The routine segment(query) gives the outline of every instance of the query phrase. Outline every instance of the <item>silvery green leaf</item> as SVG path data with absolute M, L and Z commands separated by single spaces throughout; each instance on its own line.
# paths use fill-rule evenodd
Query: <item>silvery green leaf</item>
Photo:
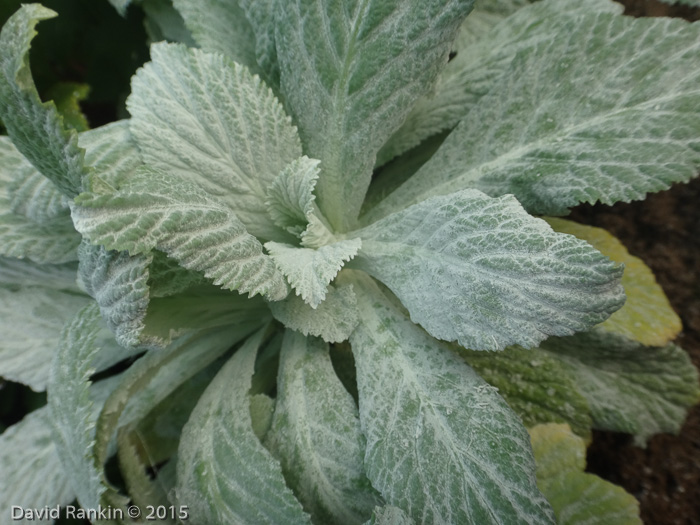
M 373 508 L 382 501 L 371 487 L 363 469 L 365 440 L 361 432 L 358 412 L 354 401 L 336 375 L 330 359 L 328 344 L 319 339 L 307 337 L 287 329 L 282 345 L 277 386 L 277 401 L 271 428 L 264 443 L 280 461 L 286 480 L 306 509 L 318 523 L 336 524 L 361 524 L 369 517 Z
M 153 297 L 165 297 L 183 292 L 192 287 L 209 284 L 201 272 L 188 270 L 179 265 L 175 260 L 168 257 L 161 252 L 157 251 L 153 253 L 153 260 L 150 266 L 150 295 Z
M 347 231 L 356 219 L 371 177 L 377 151 L 401 123 L 417 99 L 429 91 L 439 71 L 447 61 L 451 43 L 463 18 L 468 14 L 473 4 L 472 0 L 432 0 L 421 2 L 403 2 L 399 0 L 377 0 L 342 2 L 320 2 L 309 0 L 279 1 L 275 35 L 281 74 L 281 85 L 288 106 L 297 123 L 307 155 L 321 160 L 322 171 L 317 187 L 320 209 L 337 231 Z
M 76 313 L 91 301 L 87 296 L 66 290 L 59 290 L 41 286 L 21 286 L 14 289 L 0 288 L 0 332 L 2 336 L 0 343 L 0 376 L 10 380 L 26 384 L 36 391 L 46 390 L 51 368 L 51 364 L 63 326 L 74 317 Z
M 560 32 L 563 24 L 586 13 L 598 12 L 621 13 L 623 6 L 610 0 L 590 0 L 572 3 L 567 0 L 545 0 L 529 5 L 529 0 L 479 2 L 464 22 L 453 46 L 454 57 L 439 75 L 434 92 L 418 101 L 402 125 L 378 154 L 378 165 L 418 144 L 430 135 L 454 128 L 507 71 L 513 59 L 519 51 L 530 48 L 537 43 L 552 39 Z
M 257 438 L 262 442 L 270 429 L 275 408 L 276 401 L 265 394 L 254 394 L 250 396 L 250 406 L 251 418 L 253 430 Z
M 68 214 L 62 216 L 53 223 L 43 224 L 36 223 L 25 217 L 9 211 L 9 202 L 0 195 L 0 256 L 22 258 L 41 264 L 49 263 L 60 264 L 77 260 L 77 249 L 80 243 L 80 235 L 75 231 Z
M 279 88 L 280 74 L 277 59 L 277 54 L 275 38 L 275 17 L 278 0 L 238 0 L 246 15 L 253 29 L 255 36 L 255 48 L 257 61 L 266 82 L 271 88 L 276 90 Z
M 182 16 L 185 25 L 201 48 L 208 52 L 217 52 L 257 72 L 256 49 L 256 36 L 239 0 L 199 0 L 195 2 L 188 0 L 173 0 L 173 4 Z
M 315 210 L 314 206 L 315 196 L 313 192 L 320 172 L 319 161 L 303 156 L 292 162 L 282 171 L 268 188 L 267 193 L 268 198 L 266 202 L 269 215 L 277 226 L 284 229 L 297 236 L 301 235 L 306 228 L 312 214 Z
M 48 404 L 53 431 L 53 439 L 65 472 L 69 479 L 82 507 L 96 509 L 100 503 L 100 499 L 107 489 L 102 473 L 93 460 L 94 430 L 94 407 L 89 392 L 91 383 L 89 379 L 95 370 L 92 363 L 100 348 L 95 344 L 100 328 L 99 310 L 96 304 L 92 303 L 81 310 L 64 329 L 59 340 L 58 350 L 53 358 L 48 394 Z
M 569 372 L 567 367 L 546 352 L 536 348 L 528 349 L 512 346 L 500 352 L 490 352 L 470 351 L 459 348 L 455 349 L 478 374 L 487 382 L 498 389 L 499 393 L 520 417 L 524 425 L 529 428 L 537 424 L 553 422 L 567 423 L 578 436 L 590 438 L 592 423 L 589 407 L 585 397 L 580 393 L 576 382 Z
M 0 117 L 18 150 L 45 176 L 51 180 L 64 195 L 72 197 L 79 193 L 86 170 L 84 166 L 84 152 L 78 145 L 76 132 L 65 128 L 53 102 L 42 103 L 32 79 L 28 58 L 31 41 L 36 34 L 34 27 L 40 21 L 55 17 L 55 12 L 38 4 L 25 4 L 5 23 L 0 34 L 0 49 L 4 50 L 0 63 Z
M 104 245 L 109 250 L 127 251 L 132 255 L 147 253 L 154 249 L 163 251 L 186 268 L 202 272 L 216 284 L 228 289 L 236 289 L 241 293 L 264 294 L 273 301 L 287 296 L 287 285 L 271 258 L 262 253 L 262 247 L 225 204 L 214 199 L 195 185 L 144 167 L 140 169 L 123 189 L 112 194 L 99 195 L 84 193 L 77 197 L 71 211 L 75 227 L 91 242 Z
M 79 294 L 83 292 L 76 283 L 77 263 L 69 263 L 57 265 L 51 264 L 42 265 L 23 259 L 0 257 L 0 287 L 12 290 L 16 290 L 24 286 L 40 286 L 55 290 L 68 291 Z
M 600 330 L 593 330 L 564 338 L 552 338 L 542 344 L 541 348 L 560 361 L 575 380 L 576 387 L 587 400 L 591 410 L 594 428 L 634 434 L 638 444 L 644 444 L 651 435 L 662 432 L 678 433 L 690 408 L 700 400 L 700 386 L 698 382 L 698 372 L 683 349 L 673 344 L 662 347 L 645 346 L 620 335 Z
M 102 468 L 108 457 L 110 444 L 115 433 L 122 427 L 128 427 L 139 422 L 176 390 L 214 362 L 249 334 L 260 327 L 260 323 L 251 323 L 246 326 L 230 326 L 201 331 L 182 338 L 166 348 L 148 353 L 129 367 L 122 375 L 119 382 L 105 402 L 96 424 L 97 428 L 94 449 L 94 462 Z
M 152 254 L 144 254 L 131 257 L 127 252 L 108 251 L 102 246 L 96 246 L 83 242 L 80 247 L 79 254 L 80 263 L 78 277 L 85 291 L 96 300 L 103 318 L 113 332 L 118 343 L 126 347 L 139 345 L 149 302 L 148 268 L 153 259 Z
M 62 465 L 53 442 L 48 407 L 43 407 L 29 414 L 21 421 L 5 430 L 0 437 L 0 470 L 3 474 L 0 478 L 0 514 L 9 521 L 13 506 L 29 509 L 39 509 L 67 505 L 76 497 L 67 474 Z M 23 520 L 12 520 L 17 524 L 36 523 L 54 523 L 52 519 L 38 520 Z
M 325 299 L 315 310 L 300 297 L 291 293 L 285 300 L 270 303 L 269 306 L 273 316 L 287 327 L 308 336 L 317 336 L 328 342 L 335 343 L 345 341 L 356 326 L 358 322 L 357 302 L 351 285 L 329 285 Z
M 128 120 L 122 120 L 83 132 L 79 135 L 78 142 L 81 147 L 85 149 L 85 162 L 94 168 L 86 182 L 86 190 L 98 193 L 119 189 L 134 173 L 138 167 L 142 164 L 139 151 L 130 132 Z
M 189 506 L 191 519 L 196 524 L 227 523 L 255 523 L 284 524 L 311 523 L 308 516 L 285 483 L 280 466 L 258 440 L 253 430 L 250 412 L 250 390 L 257 351 L 261 343 L 264 332 L 260 331 L 249 339 L 222 368 L 200 399 L 183 431 L 178 454 L 177 503 Z
M 368 227 L 353 233 L 362 239 L 362 249 L 348 266 L 363 270 L 381 281 L 395 293 L 410 313 L 413 321 L 420 324 L 435 338 L 458 342 L 461 346 L 474 350 L 500 350 L 511 344 L 533 347 L 550 335 L 569 335 L 602 322 L 624 303 L 624 293 L 620 281 L 623 269 L 583 242 L 571 236 L 556 233 L 543 221 L 527 214 L 511 195 L 495 199 L 475 190 L 465 190 L 453 194 L 431 198 L 382 219 Z
M 266 243 L 265 247 L 292 287 L 301 298 L 315 310 L 325 299 L 328 286 L 346 262 L 352 259 L 357 253 L 361 246 L 361 242 L 359 238 L 343 240 L 315 249 L 294 246 L 286 244 L 271 242 Z
M 373 512 L 372 517 L 369 521 L 366 522 L 366 525 L 416 525 L 416 522 L 408 516 L 404 511 L 397 507 L 388 505 L 381 507 L 376 507 Z
M 361 321 L 349 339 L 356 359 L 361 427 L 367 439 L 365 466 L 368 477 L 389 505 L 398 507 L 418 523 L 554 523 L 553 512 L 535 485 L 535 466 L 527 432 L 505 401 L 461 359 L 410 321 L 404 312 L 367 276 L 357 271 L 354 279 Z
M 375 210 L 372 219 L 433 195 L 446 194 L 465 188 L 476 188 L 494 196 L 513 193 L 530 213 L 559 215 L 580 202 L 611 204 L 618 201 L 628 202 L 696 176 L 700 165 L 700 92 L 696 89 L 700 79 L 700 26 L 679 19 L 622 17 L 603 13 L 573 18 L 560 25 L 556 35 L 519 52 L 506 73 L 451 134 L 431 161 Z
M 267 188 L 287 165 L 302 154 L 296 130 L 271 91 L 245 68 L 218 54 L 207 53 L 180 45 L 159 43 L 151 47 L 152 61 L 139 71 L 132 81 L 132 93 L 126 104 L 131 114 L 131 131 L 137 142 L 145 163 L 167 173 L 175 180 L 186 180 L 201 187 L 208 195 L 234 213 L 252 235 L 265 240 L 285 241 L 292 238 L 274 224 L 266 211 Z

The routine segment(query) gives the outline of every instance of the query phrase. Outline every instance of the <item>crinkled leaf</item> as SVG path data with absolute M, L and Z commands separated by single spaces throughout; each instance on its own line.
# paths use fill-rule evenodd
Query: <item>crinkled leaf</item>
M 245 68 L 218 54 L 207 53 L 180 45 L 159 43 L 151 47 L 152 61 L 139 71 L 132 81 L 132 93 L 126 104 L 132 116 L 131 131 L 139 146 L 145 163 L 162 170 L 175 180 L 184 180 L 199 186 L 215 200 L 234 212 L 250 233 L 262 239 L 283 241 L 290 238 L 271 221 L 266 209 L 267 189 L 287 164 L 301 155 L 301 148 L 295 128 L 272 92 Z
M 419 97 L 429 91 L 439 71 L 447 61 L 450 45 L 462 20 L 472 8 L 472 0 L 431 0 L 417 3 L 398 0 L 371 0 L 344 2 L 320 2 L 308 0 L 278 2 L 276 38 L 282 88 L 289 108 L 297 123 L 307 154 L 322 161 L 322 173 L 317 186 L 320 208 L 337 230 L 345 231 L 354 223 L 369 183 L 377 151 L 390 135 L 396 130 Z
M 122 120 L 81 133 L 78 141 L 80 146 L 86 150 L 85 157 L 87 163 L 94 167 L 94 170 L 87 179 L 85 190 L 97 193 L 106 193 L 120 188 L 134 173 L 138 167 L 142 164 L 139 152 L 130 133 L 128 120 Z
M 602 479 L 595 475 L 584 472 L 586 451 L 584 440 L 573 434 L 567 425 L 555 424 L 534 426 L 530 431 L 534 454 L 537 464 L 537 484 L 552 505 L 559 525 L 575 525 L 583 523 L 613 523 L 623 525 L 642 525 L 639 515 L 639 503 L 633 496 L 620 487 Z
M 472 351 L 456 349 L 484 380 L 498 389 L 499 393 L 522 419 L 525 426 L 530 427 L 540 423 L 558 422 L 568 423 L 576 434 L 586 438 L 590 438 L 592 422 L 588 403 L 578 390 L 575 382 L 565 366 L 545 352 L 538 349 L 525 349 L 518 347 L 508 347 L 502 353 Z
M 102 246 L 94 246 L 84 242 L 81 246 L 79 252 L 80 263 L 78 276 L 85 291 L 96 300 L 103 318 L 114 333 L 118 343 L 123 346 L 137 346 L 140 341 L 140 335 L 144 327 L 144 321 L 149 303 L 148 268 L 153 258 L 150 253 L 131 257 L 127 252 L 108 251 Z
M 325 299 L 315 310 L 300 297 L 292 294 L 282 301 L 274 302 L 269 304 L 270 309 L 275 318 L 281 322 L 287 327 L 303 334 L 320 337 L 326 341 L 338 343 L 346 340 L 358 323 L 357 301 L 351 285 L 329 285 Z
M 87 305 L 90 300 L 84 295 L 68 291 L 58 290 L 42 286 L 23 286 L 14 290 L 0 287 L 0 332 L 2 336 L 0 343 L 0 376 L 10 380 L 26 384 L 36 391 L 46 390 L 57 342 L 65 323 L 71 320 L 77 312 Z
M 372 517 L 369 521 L 366 522 L 366 525 L 414 525 L 417 523 L 408 516 L 404 511 L 397 507 L 387 505 L 383 507 L 376 507 L 373 512 Z
M 245 65 L 253 71 L 257 71 L 255 36 L 253 29 L 242 8 L 239 0 L 173 0 L 174 7 L 180 12 L 186 26 L 202 49 L 209 52 L 218 52 L 241 64 Z
M 188 505 L 193 523 L 257 523 L 284 524 L 311 523 L 308 516 L 285 483 L 280 466 L 258 440 L 252 428 L 249 393 L 257 351 L 265 332 L 261 331 L 249 339 L 222 368 L 200 399 L 183 431 L 178 456 L 178 482 L 177 495 L 178 503 Z
M 36 223 L 20 215 L 7 211 L 8 203 L 0 195 L 0 256 L 26 258 L 39 264 L 50 263 L 58 264 L 77 260 L 77 249 L 81 241 L 80 236 L 75 230 L 70 220 L 70 215 L 66 214 L 54 223 L 45 225 Z
M 239 4 L 243 8 L 255 35 L 255 52 L 258 64 L 268 85 L 275 90 L 279 89 L 280 76 L 279 67 L 277 61 L 277 54 L 275 36 L 275 17 L 278 0 L 238 0 Z
M 297 236 L 301 235 L 306 228 L 309 221 L 309 216 L 314 213 L 314 204 L 315 196 L 313 192 L 320 172 L 319 161 L 303 156 L 292 162 L 284 169 L 267 189 L 268 199 L 266 203 L 269 215 L 277 226 L 284 229 Z
M 574 379 L 578 389 L 588 401 L 593 419 L 594 428 L 634 434 L 637 443 L 644 443 L 651 435 L 661 432 L 678 433 L 689 409 L 700 400 L 700 388 L 697 370 L 684 350 L 672 344 L 660 348 L 646 346 L 616 334 L 598 329 L 564 338 L 550 338 L 540 347 L 562 362 Z
M 286 244 L 271 242 L 266 243 L 265 247 L 298 295 L 315 310 L 324 301 L 328 286 L 346 262 L 352 259 L 357 253 L 361 246 L 361 242 L 359 238 L 344 240 L 315 249 L 294 246 Z
M 153 297 L 165 297 L 181 293 L 192 287 L 209 284 L 201 272 L 192 271 L 182 267 L 175 260 L 168 257 L 161 252 L 157 251 L 153 253 L 153 260 L 150 266 L 150 295 Z
M 34 27 L 40 21 L 56 16 L 55 12 L 38 4 L 25 4 L 5 23 L 0 34 L 0 47 L 3 51 L 0 61 L 0 117 L 18 150 L 45 176 L 51 180 L 65 196 L 72 197 L 79 193 L 85 172 L 83 150 L 79 147 L 75 130 L 67 130 L 53 102 L 42 103 L 36 90 L 29 66 L 29 50 L 31 41 L 36 34 Z
M 60 337 L 58 348 L 53 360 L 48 395 L 48 403 L 53 430 L 53 438 L 62 464 L 66 474 L 71 481 L 79 502 L 85 508 L 97 509 L 100 499 L 107 489 L 102 472 L 95 463 L 93 456 L 94 434 L 94 406 L 89 394 L 90 384 L 90 376 L 95 372 L 92 362 L 100 350 L 99 346 L 95 344 L 100 328 L 99 310 L 96 304 L 92 303 L 81 310 L 65 328 Z
M 0 514 L 8 520 L 14 505 L 27 509 L 40 509 L 47 507 L 63 506 L 73 501 L 75 495 L 66 471 L 61 463 L 52 438 L 48 407 L 43 407 L 24 417 L 22 421 L 8 428 L 0 437 L 0 470 L 3 474 L 0 478 Z M 53 520 L 13 520 L 13 523 L 53 523 Z
M 356 361 L 361 426 L 367 440 L 365 467 L 369 478 L 389 505 L 399 507 L 418 523 L 554 523 L 553 516 L 548 504 L 535 485 L 535 467 L 526 430 L 504 400 L 461 359 L 410 321 L 404 312 L 366 276 L 359 273 L 354 277 L 361 321 L 350 338 Z
M 624 306 L 598 327 L 604 330 L 617 333 L 649 346 L 663 346 L 675 338 L 682 329 L 681 320 L 671 306 L 663 290 L 658 284 L 650 268 L 640 259 L 631 255 L 621 242 L 604 229 L 578 224 L 574 222 L 555 218 L 546 218 L 547 222 L 555 231 L 573 235 L 588 242 L 595 248 L 616 262 L 624 263 L 625 270 L 621 280 L 627 299 Z
M 68 291 L 79 294 L 83 292 L 76 283 L 77 263 L 69 263 L 57 265 L 51 264 L 44 265 L 21 259 L 0 257 L 0 287 L 15 291 L 24 286 L 39 286 L 55 290 Z
M 529 212 L 561 215 L 580 202 L 612 203 L 640 199 L 650 192 L 666 189 L 674 182 L 685 181 L 697 175 L 700 158 L 700 92 L 696 89 L 700 79 L 700 26 L 677 19 L 624 17 L 603 13 L 567 19 L 566 23 L 558 24 L 556 34 L 520 51 L 502 77 L 450 135 L 434 158 L 372 213 L 374 218 L 428 197 L 474 187 L 494 196 L 513 193 Z
M 278 396 L 271 428 L 264 443 L 280 461 L 286 480 L 306 509 L 318 523 L 362 524 L 381 501 L 364 474 L 364 459 L 365 439 L 361 432 L 358 412 L 354 401 L 336 375 L 330 359 L 328 345 L 319 339 L 307 337 L 287 329 L 282 346 L 277 387 Z
M 273 300 L 278 300 L 287 295 L 287 285 L 271 258 L 262 253 L 262 247 L 225 205 L 215 200 L 196 186 L 147 168 L 141 168 L 123 189 L 112 194 L 100 195 L 85 193 L 77 197 L 71 213 L 77 229 L 93 243 L 104 245 L 107 249 L 126 250 L 132 255 L 147 253 L 155 248 L 163 251 L 189 269 L 201 271 L 216 284 L 228 289 L 237 289 L 240 293 L 263 294 Z
M 511 195 L 495 199 L 475 190 L 465 190 L 450 195 L 434 197 L 384 218 L 370 226 L 354 233 L 362 239 L 362 248 L 350 266 L 364 270 L 386 284 L 399 298 L 409 311 L 412 319 L 437 338 L 452 341 L 472 350 L 499 350 L 511 344 L 533 347 L 549 335 L 568 335 L 601 322 L 622 305 L 624 296 L 619 280 L 623 270 L 579 239 L 553 232 L 546 223 L 527 214 Z

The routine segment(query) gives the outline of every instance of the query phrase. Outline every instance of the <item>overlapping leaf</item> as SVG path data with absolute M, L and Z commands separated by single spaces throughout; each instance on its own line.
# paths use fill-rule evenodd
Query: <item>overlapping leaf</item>
M 603 13 L 572 18 L 559 26 L 556 35 L 519 52 L 506 73 L 452 133 L 432 160 L 372 213 L 369 220 L 431 196 L 474 187 L 494 196 L 513 193 L 529 212 L 559 215 L 580 202 L 612 203 L 643 198 L 646 193 L 666 189 L 674 182 L 686 181 L 695 176 L 700 165 L 700 115 L 699 69 L 695 66 L 700 58 L 700 26 L 676 19 L 622 17 Z
M 411 318 L 440 340 L 457 341 L 466 348 L 477 350 L 499 350 L 511 344 L 533 347 L 549 335 L 568 335 L 601 322 L 622 305 L 624 296 L 619 280 L 622 270 L 583 241 L 553 232 L 544 221 L 529 216 L 511 195 L 494 199 L 474 190 L 466 190 L 449 195 L 432 198 L 389 216 L 355 233 L 362 241 L 362 249 L 349 265 L 366 271 L 387 285 L 399 298 L 411 314 Z
M 450 45 L 462 20 L 472 8 L 472 0 L 433 0 L 417 3 L 380 0 L 323 3 L 309 0 L 278 2 L 276 40 L 282 87 L 288 106 L 298 125 L 308 155 L 321 160 L 323 172 L 317 187 L 320 209 L 338 231 L 346 231 L 357 216 L 370 179 L 377 151 L 405 117 L 414 102 L 429 90 L 440 69 L 447 61 Z
M 350 338 L 356 361 L 361 426 L 367 440 L 365 463 L 368 476 L 389 505 L 398 507 L 418 523 L 554 523 L 551 509 L 535 486 L 534 465 L 527 434 L 518 417 L 498 394 L 458 357 L 411 322 L 405 314 L 365 275 L 358 273 L 354 279 L 358 297 L 360 323 Z
M 146 164 L 166 172 L 174 181 L 183 180 L 198 185 L 210 196 L 234 213 L 252 235 L 265 240 L 285 241 L 291 239 L 273 223 L 266 210 L 267 189 L 286 165 L 301 155 L 301 148 L 295 128 L 272 92 L 245 68 L 218 54 L 207 53 L 180 45 L 159 43 L 151 47 L 152 61 L 139 71 L 132 81 L 132 93 L 126 104 L 132 116 L 131 129 Z
M 678 433 L 689 410 L 700 398 L 700 386 L 698 382 L 698 372 L 685 351 L 673 344 L 662 347 L 648 347 L 619 335 L 596 329 L 564 338 L 550 338 L 540 347 L 562 362 L 575 381 L 577 388 L 588 401 L 595 428 L 634 434 L 637 442 L 643 444 L 651 435 L 661 432 Z
M 200 399 L 183 431 L 178 456 L 178 502 L 189 506 L 193 522 L 200 524 L 223 523 L 283 523 L 287 524 L 310 523 L 308 516 L 285 483 L 280 466 L 258 440 L 252 428 L 249 393 L 257 351 L 264 332 L 259 332 L 248 340 L 244 345 L 222 368 Z
M 356 524 L 363 523 L 381 500 L 372 488 L 364 473 L 363 465 L 365 440 L 360 429 L 359 417 L 355 403 L 336 375 L 330 359 L 328 345 L 322 341 L 287 330 L 285 335 L 281 351 L 277 401 L 271 428 L 264 443 L 281 462 L 283 471 L 290 486 L 305 507 L 321 523 Z
M 287 286 L 272 260 L 262 253 L 262 246 L 224 204 L 213 199 L 198 187 L 151 169 L 142 168 L 132 178 L 128 186 L 112 194 L 98 195 L 86 193 L 77 197 L 72 210 L 73 221 L 77 229 L 93 243 L 100 244 L 111 250 L 126 250 L 135 255 L 159 249 L 178 261 L 186 268 L 201 271 L 216 284 L 228 289 L 235 289 L 242 293 L 263 294 L 275 301 L 287 296 Z

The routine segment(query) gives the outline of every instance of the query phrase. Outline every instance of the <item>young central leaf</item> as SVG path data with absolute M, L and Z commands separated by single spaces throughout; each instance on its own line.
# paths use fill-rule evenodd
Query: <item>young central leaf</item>
M 365 270 L 388 286 L 401 300 L 415 321 L 437 338 L 460 343 L 463 347 L 475 350 L 500 350 L 511 344 L 533 347 L 549 335 L 569 335 L 603 321 L 624 303 L 624 293 L 619 281 L 623 270 L 583 241 L 553 232 L 545 222 L 529 216 L 512 196 L 494 199 L 474 190 L 466 190 L 449 195 L 432 198 L 387 217 L 364 229 L 353 233 L 362 239 L 362 249 L 350 266 Z
M 301 147 L 295 128 L 270 90 L 246 69 L 222 56 L 171 44 L 157 44 L 151 47 L 152 61 L 137 73 L 132 82 L 133 93 L 126 102 L 132 117 L 131 129 L 146 163 L 165 172 L 174 179 L 185 180 L 196 184 L 231 210 L 251 234 L 261 239 L 283 241 L 291 239 L 273 223 L 266 210 L 267 188 L 287 164 L 301 155 Z
M 307 154 L 322 161 L 323 173 L 318 185 L 320 208 L 336 230 L 347 231 L 358 215 L 371 175 L 377 151 L 402 122 L 416 100 L 430 89 L 439 71 L 447 61 L 450 45 L 462 20 L 471 9 L 474 0 L 428 0 L 417 2 L 398 0 L 354 0 L 343 2 L 320 2 L 313 0 L 291 0 L 278 3 L 276 39 L 282 89 L 291 112 L 296 119 Z

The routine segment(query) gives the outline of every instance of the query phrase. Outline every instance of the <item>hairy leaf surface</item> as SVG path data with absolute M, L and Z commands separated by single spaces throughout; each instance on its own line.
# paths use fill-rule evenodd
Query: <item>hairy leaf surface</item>
M 315 309 L 324 301 L 329 284 L 336 276 L 345 263 L 353 258 L 361 247 L 360 238 L 344 240 L 315 249 L 294 246 L 280 243 L 270 242 L 266 243 L 265 247 L 292 287 L 305 302 Z
M 266 203 L 271 218 L 277 226 L 284 229 L 297 236 L 301 235 L 306 228 L 311 216 L 315 210 L 314 204 L 315 196 L 313 192 L 320 172 L 319 161 L 303 156 L 292 162 L 284 169 L 267 189 L 268 199 Z
M 447 61 L 450 45 L 462 20 L 472 8 L 472 0 L 431 0 L 418 3 L 403 2 L 399 0 L 354 0 L 350 2 L 317 2 L 309 0 L 278 2 L 276 38 L 282 88 L 289 108 L 297 123 L 307 155 L 322 160 L 322 173 L 317 186 L 320 209 L 338 231 L 346 231 L 356 219 L 370 180 L 377 151 L 403 120 L 415 101 L 429 90 L 440 69 Z
M 283 471 L 290 486 L 305 507 L 319 523 L 362 524 L 381 500 L 372 488 L 363 470 L 365 441 L 360 429 L 359 415 L 354 401 L 337 377 L 330 359 L 328 345 L 319 339 L 307 337 L 287 329 L 282 346 L 277 386 L 278 396 L 271 428 L 264 443 L 281 462 Z
M 596 329 L 564 338 L 550 338 L 540 347 L 562 362 L 575 380 L 578 389 L 588 401 L 593 419 L 594 428 L 634 434 L 637 442 L 643 444 L 651 435 L 661 432 L 679 433 L 688 409 L 700 400 L 700 388 L 697 369 L 693 366 L 687 353 L 673 343 L 662 348 L 645 346 L 619 335 Z
M 57 13 L 38 4 L 25 4 L 5 23 L 0 34 L 0 47 L 3 51 L 0 61 L 0 117 L 18 150 L 45 176 L 51 180 L 64 195 L 72 197 L 78 194 L 82 185 L 82 178 L 86 171 L 84 167 L 84 151 L 78 146 L 77 133 L 73 130 L 67 130 L 53 102 L 42 103 L 33 81 L 29 65 L 29 50 L 31 41 L 36 34 L 34 27 L 39 21 L 53 18 Z
M 686 181 L 695 176 L 700 165 L 700 91 L 696 88 L 700 81 L 700 26 L 676 19 L 622 17 L 603 13 L 573 18 L 560 26 L 556 35 L 519 52 L 506 73 L 452 133 L 432 160 L 374 211 L 369 220 L 433 195 L 445 194 L 466 188 L 477 188 L 493 196 L 513 193 L 531 213 L 559 215 L 581 202 L 609 204 L 640 199 L 650 192 L 666 189 L 674 182 Z
M 389 505 L 399 507 L 418 523 L 554 523 L 554 518 L 548 504 L 535 486 L 534 465 L 527 434 L 517 415 L 511 411 L 503 399 L 462 360 L 411 322 L 403 311 L 366 276 L 359 273 L 354 277 L 361 321 L 350 338 L 356 361 L 361 425 L 367 440 L 365 463 L 368 476 Z
M 262 239 L 282 241 L 289 238 L 271 220 L 266 209 L 266 190 L 288 163 L 301 156 L 301 148 L 295 128 L 270 89 L 243 67 L 218 54 L 207 53 L 180 45 L 159 43 L 151 47 L 152 61 L 139 71 L 132 81 L 132 93 L 126 104 L 132 116 L 131 131 L 147 164 L 163 171 L 175 180 L 184 180 L 198 185 L 209 195 L 235 213 L 251 234 Z
M 200 399 L 183 431 L 178 457 L 178 503 L 189 505 L 193 522 L 197 524 L 226 523 L 251 523 L 287 524 L 310 523 L 308 516 L 285 483 L 280 466 L 258 440 L 252 428 L 249 393 L 257 351 L 263 336 L 262 330 L 251 337 L 222 368 Z
M 511 195 L 495 199 L 473 190 L 465 190 L 449 195 L 432 198 L 389 216 L 353 234 L 362 238 L 362 249 L 348 266 L 364 270 L 384 283 L 395 293 L 410 312 L 412 320 L 420 324 L 433 336 L 448 341 L 459 341 L 460 345 L 473 350 L 500 350 L 513 343 L 532 348 L 549 335 L 568 335 L 601 322 L 622 305 L 624 296 L 619 280 L 622 270 L 583 241 L 553 232 L 544 221 L 529 216 Z
M 100 244 L 111 250 L 127 250 L 132 255 L 146 253 L 157 248 L 180 262 L 185 268 L 201 271 L 216 284 L 228 289 L 237 289 L 240 293 L 263 294 L 273 300 L 278 300 L 287 295 L 287 285 L 271 258 L 262 253 L 262 246 L 224 204 L 214 200 L 198 187 L 147 168 L 142 168 L 123 189 L 112 194 L 100 195 L 85 193 L 77 197 L 71 213 L 77 229 L 93 243 Z

